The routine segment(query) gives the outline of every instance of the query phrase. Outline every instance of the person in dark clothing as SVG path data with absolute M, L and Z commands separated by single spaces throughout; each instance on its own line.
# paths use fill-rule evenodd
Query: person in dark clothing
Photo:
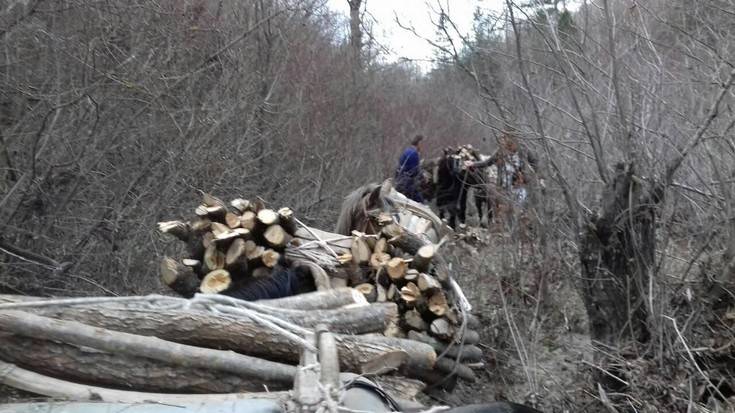
M 437 175 L 436 202 L 439 213 L 441 219 L 447 218 L 449 227 L 455 228 L 459 217 L 460 223 L 464 223 L 464 205 L 466 205 L 467 192 L 463 187 L 463 183 L 460 176 L 460 165 L 458 165 L 458 158 L 452 155 L 455 149 L 448 147 L 439 161 Z
M 273 299 L 287 297 L 300 294 L 306 292 L 316 290 L 310 270 L 304 266 L 292 266 L 290 262 L 285 258 L 281 257 L 276 265 L 273 269 L 270 276 L 265 278 L 256 278 L 250 277 L 241 285 L 234 286 L 221 294 L 247 301 L 253 301 L 265 299 Z
M 395 176 L 395 189 L 400 192 L 410 199 L 423 203 L 424 201 L 420 191 L 420 186 L 421 172 L 420 165 L 421 161 L 420 157 L 421 147 L 421 143 L 423 139 L 423 135 L 417 135 L 411 142 L 410 146 L 404 150 L 399 159 L 399 164 Z

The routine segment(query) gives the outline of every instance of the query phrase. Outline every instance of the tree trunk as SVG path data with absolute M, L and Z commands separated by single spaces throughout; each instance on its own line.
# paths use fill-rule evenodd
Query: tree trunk
M 651 270 L 654 266 L 656 205 L 661 201 L 662 190 L 659 186 L 645 191 L 634 176 L 632 165 L 617 165 L 617 174 L 603 192 L 602 213 L 590 220 L 582 236 L 579 254 L 582 270 L 579 285 L 590 322 L 591 339 L 617 347 L 630 341 L 644 343 L 649 339 L 649 329 L 647 323 L 648 312 L 645 303 Z
M 347 0 L 350 7 L 350 43 L 352 52 L 353 68 L 355 75 L 359 72 L 362 67 L 362 55 L 361 57 L 362 41 L 360 9 L 362 0 Z

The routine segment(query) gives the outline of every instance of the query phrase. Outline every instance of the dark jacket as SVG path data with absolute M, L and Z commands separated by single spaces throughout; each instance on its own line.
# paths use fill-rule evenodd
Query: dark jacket
M 423 202 L 423 198 L 419 190 L 420 168 L 420 156 L 416 146 L 410 146 L 404 150 L 399 159 L 399 163 L 395 177 L 396 189 L 410 199 L 419 202 Z

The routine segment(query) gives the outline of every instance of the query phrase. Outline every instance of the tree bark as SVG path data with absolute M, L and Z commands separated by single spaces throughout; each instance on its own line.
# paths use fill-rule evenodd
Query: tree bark
M 368 304 L 363 295 L 354 289 L 346 287 L 302 294 L 284 298 L 268 300 L 260 300 L 256 303 L 280 308 L 308 310 L 338 308 L 342 306 L 356 304 Z
M 178 367 L 147 358 L 106 352 L 87 347 L 82 347 L 58 342 L 7 334 L 0 334 L 0 345 L 4 349 L 0 359 L 42 374 L 83 384 L 98 385 L 127 390 L 142 390 L 160 392 L 199 393 L 232 393 L 263 390 L 263 385 L 267 385 L 269 389 L 290 389 L 291 385 L 244 379 L 236 375 L 199 368 Z
M 190 345 L 231 350 L 257 357 L 288 363 L 297 363 L 299 359 L 299 348 L 279 334 L 243 317 L 231 317 L 200 312 L 163 310 L 122 310 L 99 307 L 92 308 L 71 307 L 62 309 L 56 308 L 37 308 L 32 311 L 46 316 L 61 319 L 74 320 L 98 327 L 160 338 Z M 336 334 L 341 367 L 345 371 L 360 373 L 364 364 L 389 352 L 401 349 L 409 354 L 408 362 L 426 368 L 431 368 L 436 357 L 434 350 L 428 345 L 408 340 L 398 340 L 380 336 L 344 335 Z M 381 303 L 379 307 L 389 308 Z
M 353 69 L 356 74 L 362 67 L 362 56 L 361 52 L 362 48 L 362 39 L 360 11 L 362 0 L 347 0 L 350 8 L 350 44 L 352 52 Z
M 148 358 L 175 365 L 186 367 L 218 370 L 246 377 L 256 378 L 264 381 L 291 384 L 296 372 L 296 367 L 231 352 L 198 347 L 168 341 L 152 336 L 145 336 L 92 327 L 76 321 L 58 320 L 20 311 L 8 310 L 0 312 L 0 326 L 3 330 L 28 337 L 59 341 L 69 344 L 91 347 L 108 352 L 137 356 L 143 354 Z
M 138 403 L 143 400 L 157 403 L 179 405 L 179 404 L 217 402 L 247 399 L 267 399 L 285 401 L 289 399 L 289 392 L 276 392 L 221 394 L 172 394 L 124 391 L 79 384 L 53 378 L 26 370 L 9 363 L 0 362 L 0 383 L 22 390 L 55 398 L 81 401 L 82 400 L 129 403 Z
M 632 165 L 617 165 L 617 173 L 603 193 L 602 212 L 599 217 L 592 217 L 583 234 L 579 253 L 582 269 L 579 284 L 590 322 L 591 339 L 614 346 L 631 341 L 644 343 L 649 337 L 645 300 L 651 269 L 654 264 L 656 207 L 662 195 L 658 186 L 646 192 L 635 179 Z

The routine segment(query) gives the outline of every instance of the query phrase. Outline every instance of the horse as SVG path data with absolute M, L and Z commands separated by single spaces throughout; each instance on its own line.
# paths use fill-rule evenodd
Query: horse
M 479 218 L 481 223 L 486 214 L 488 224 L 492 221 L 496 205 L 497 192 L 494 186 L 497 179 L 494 167 L 479 169 L 468 169 L 464 166 L 465 156 L 459 156 L 452 150 L 447 149 L 442 157 L 437 160 L 433 187 L 440 218 L 444 219 L 446 217 L 450 226 L 456 229 L 457 219 L 461 225 L 466 223 L 466 210 L 469 192 L 472 190 L 475 205 L 477 209 Z M 474 160 L 488 159 L 485 155 L 473 153 Z
M 463 186 L 465 193 L 472 189 L 473 191 L 473 196 L 479 220 L 481 226 L 484 226 L 483 219 L 486 215 L 486 222 L 489 226 L 495 215 L 499 194 L 496 189 L 497 175 L 497 167 L 493 165 L 486 168 L 476 169 L 464 169 L 461 173 L 463 177 Z M 478 161 L 484 161 L 490 157 L 482 154 L 477 154 Z
M 394 188 L 392 179 L 388 179 L 381 184 L 371 183 L 363 186 L 353 191 L 344 198 L 334 232 L 343 235 L 351 235 L 353 230 L 368 234 L 380 234 L 381 228 L 376 219 L 381 212 L 390 214 L 397 224 L 433 243 L 437 243 L 450 231 L 437 215 L 426 205 L 409 199 Z

